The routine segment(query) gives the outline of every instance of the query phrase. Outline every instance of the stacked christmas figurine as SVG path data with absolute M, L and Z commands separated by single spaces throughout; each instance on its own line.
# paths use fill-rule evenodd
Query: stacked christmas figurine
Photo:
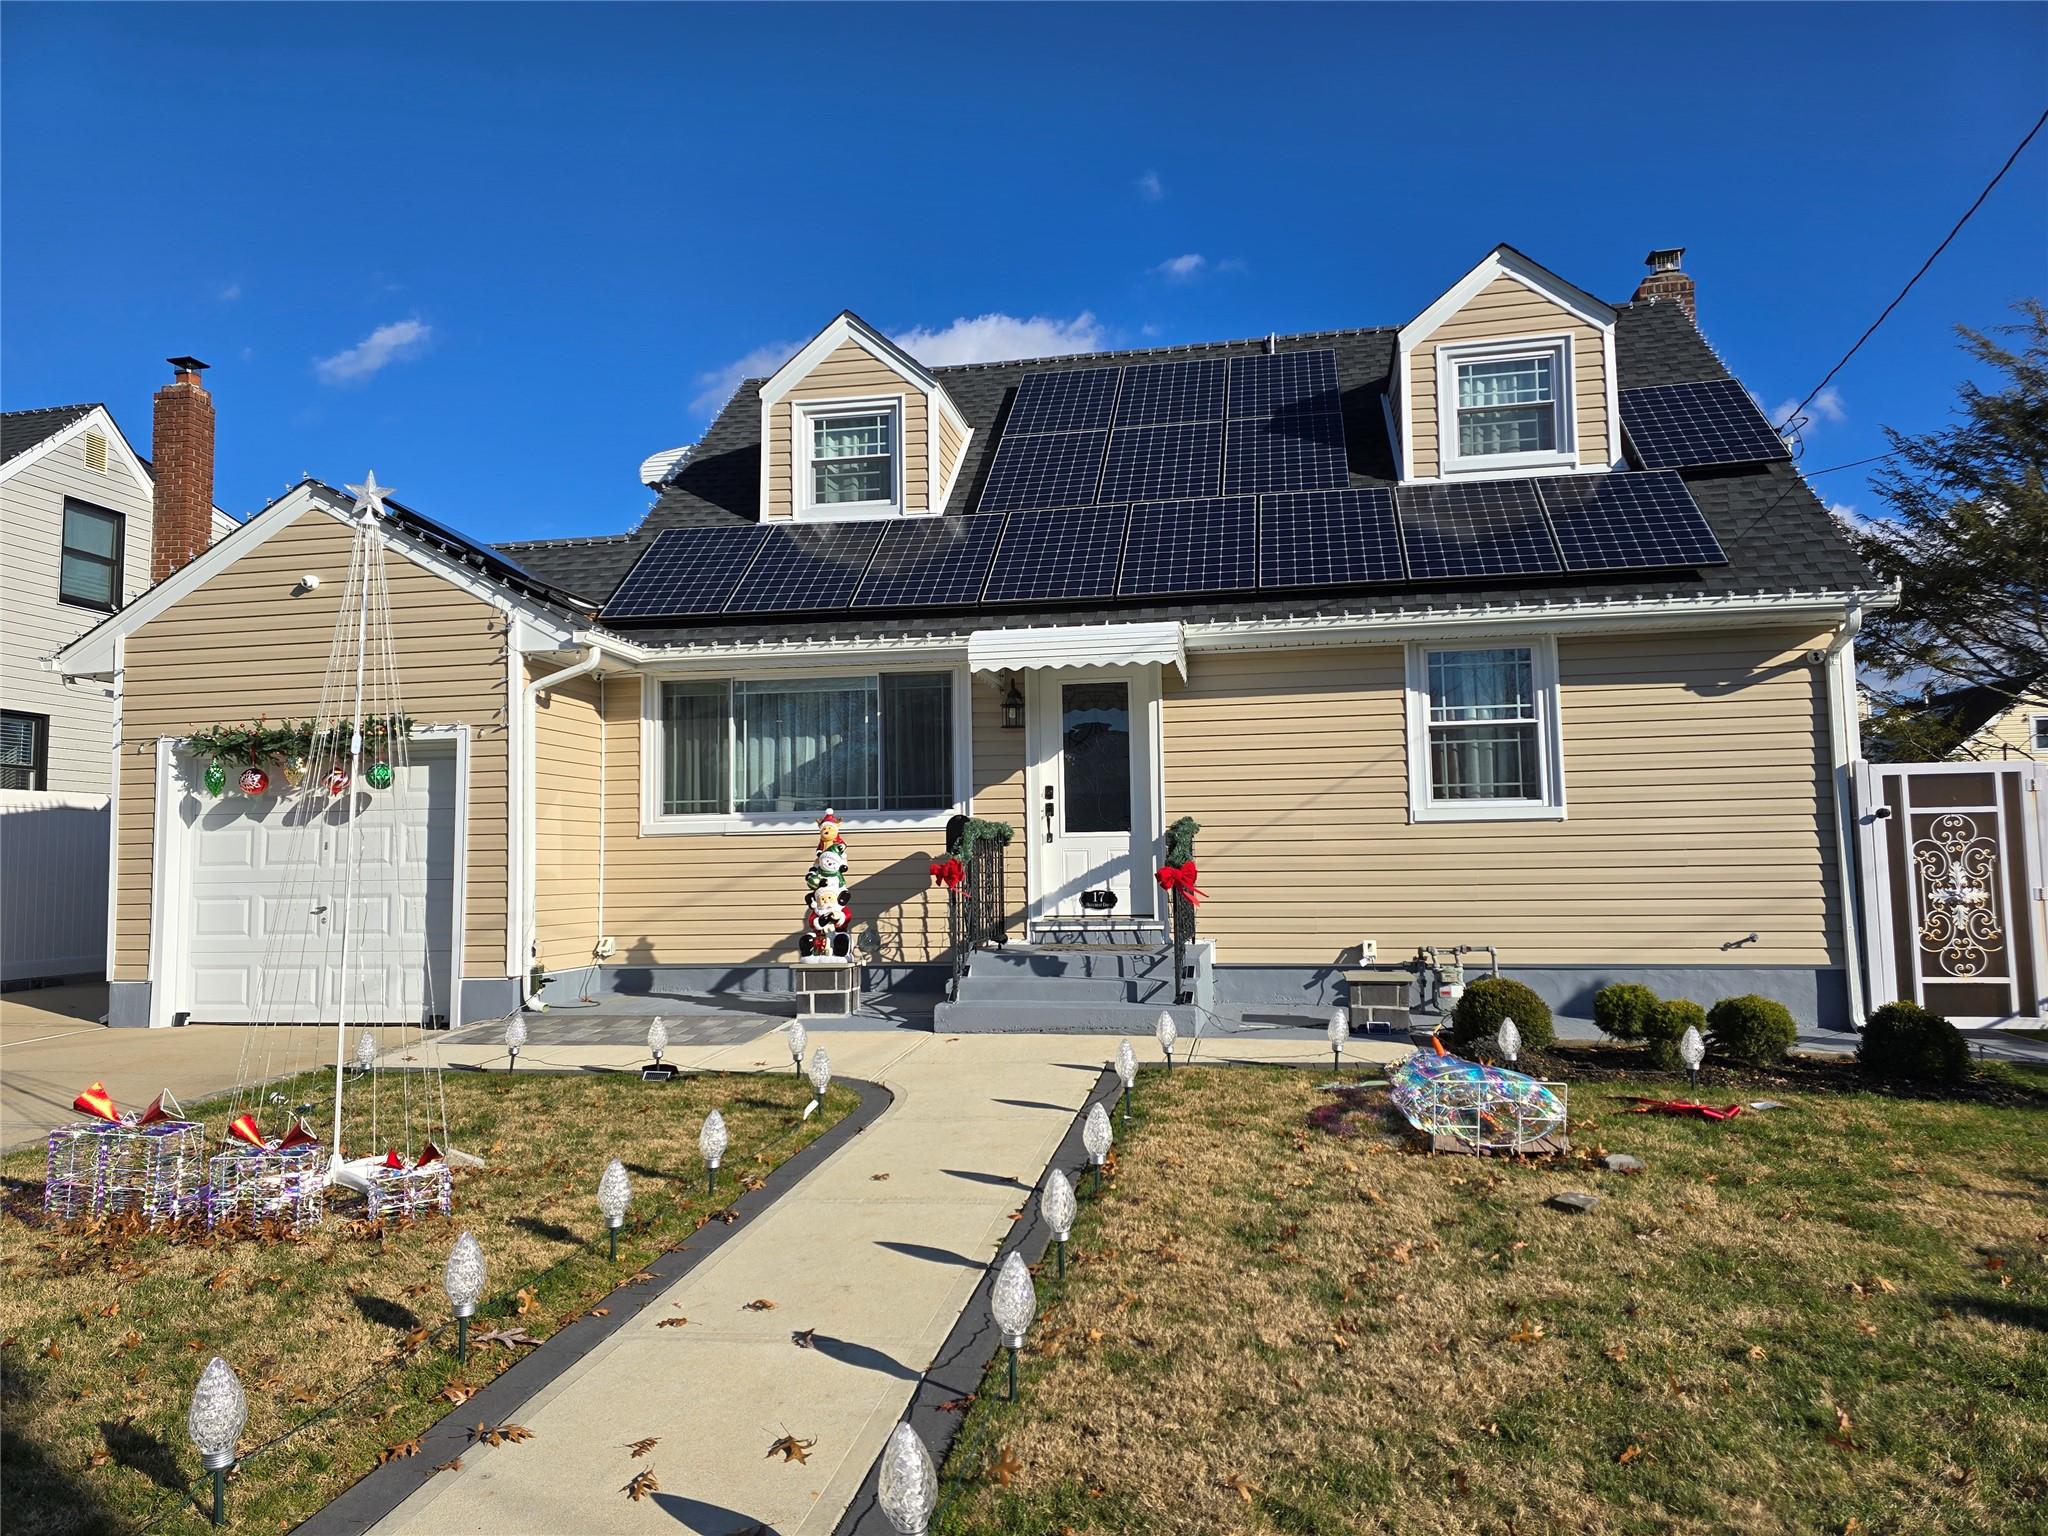
M 841 825 L 829 807 L 818 822 L 818 846 L 806 880 L 809 891 L 801 952 L 805 958 L 841 958 L 850 953 L 850 910 L 847 897 L 847 857 Z

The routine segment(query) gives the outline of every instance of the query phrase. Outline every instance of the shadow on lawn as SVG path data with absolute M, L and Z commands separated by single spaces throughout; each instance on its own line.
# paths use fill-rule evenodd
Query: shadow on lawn
M 561 1224 L 527 1216 L 520 1216 L 512 1219 L 511 1225 L 545 1240 L 580 1247 L 585 1240 Z M 635 1167 L 634 1172 L 641 1173 L 646 1171 Z
M 1958 1314 L 2030 1329 L 2040 1332 L 2048 1332 L 2048 1305 L 1998 1297 L 1952 1295 L 1929 1298 L 1936 1307 L 1948 1307 Z
M 420 1319 L 411 1309 L 397 1302 L 380 1297 L 361 1293 L 351 1293 L 351 1300 L 363 1317 L 373 1324 L 408 1331 L 419 1326 Z
M 99 1427 L 106 1445 L 115 1462 L 140 1473 L 165 1489 L 185 1490 L 191 1480 L 191 1474 L 181 1467 L 174 1449 L 155 1434 L 134 1425 L 113 1421 L 102 1421 Z

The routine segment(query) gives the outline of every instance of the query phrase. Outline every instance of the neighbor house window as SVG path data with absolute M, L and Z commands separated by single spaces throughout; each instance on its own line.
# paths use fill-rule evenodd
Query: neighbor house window
M 43 790 L 47 788 L 48 716 L 0 710 L 0 790 Z
M 898 501 L 900 426 L 899 409 L 892 403 L 857 408 L 800 406 L 796 418 L 805 465 L 805 493 L 800 507 L 824 516 L 892 510 Z
M 954 739 L 955 676 L 950 672 L 888 672 L 820 677 L 670 681 L 660 684 L 660 786 L 662 815 L 813 816 L 823 811 L 920 814 L 952 810 L 956 802 Z
M 62 602 L 111 611 L 119 606 L 122 588 L 121 574 L 124 538 L 124 520 L 119 514 L 68 499 L 64 503 L 59 593 Z
M 1557 815 L 1561 810 L 1553 650 L 1545 642 L 1487 647 L 1417 648 L 1409 655 L 1410 699 L 1411 810 L 1417 820 Z
M 2032 750 L 2037 753 L 2048 753 L 2048 714 L 2036 714 L 2031 719 L 2031 732 Z
M 1571 372 L 1569 344 L 1563 339 L 1532 344 L 1446 347 L 1439 352 L 1442 459 L 1445 470 L 1474 472 L 1522 466 L 1545 467 L 1575 462 L 1570 418 Z

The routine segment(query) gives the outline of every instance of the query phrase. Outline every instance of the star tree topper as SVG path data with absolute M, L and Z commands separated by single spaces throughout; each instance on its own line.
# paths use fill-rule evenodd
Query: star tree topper
M 387 515 L 384 503 L 385 498 L 392 493 L 393 487 L 377 485 L 373 470 L 367 473 L 364 484 L 350 484 L 345 487 L 356 499 L 359 515 L 366 517 Z

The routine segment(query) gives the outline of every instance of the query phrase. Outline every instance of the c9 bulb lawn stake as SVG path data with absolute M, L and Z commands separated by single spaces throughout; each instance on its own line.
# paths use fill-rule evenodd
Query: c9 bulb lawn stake
M 1077 1204 L 1073 1187 L 1063 1171 L 1055 1168 L 1049 1174 L 1039 1199 L 1040 1215 L 1052 1230 L 1057 1246 L 1057 1274 L 1063 1279 L 1065 1250 L 1077 1212 Z
M 1128 1039 L 1120 1040 L 1116 1055 L 1116 1071 L 1122 1085 L 1120 1100 L 1120 1118 L 1127 1124 L 1129 1107 L 1137 1073 L 1137 1064 L 1134 1051 Z
M 1678 1054 L 1687 1071 L 1690 1084 L 1696 1087 L 1698 1082 L 1698 1074 L 1705 1055 L 1704 1042 L 1697 1028 L 1689 1025 L 1678 1043 Z
M 444 1271 L 444 1290 L 458 1323 L 458 1364 L 466 1363 L 469 1320 L 475 1313 L 487 1281 L 487 1265 L 482 1249 L 471 1232 L 464 1231 L 453 1246 Z
M 1503 1016 L 1496 1035 L 1497 1046 L 1506 1064 L 1512 1067 L 1518 1058 L 1521 1046 L 1521 1039 L 1519 1029 L 1510 1016 Z
M 1338 1006 L 1331 1010 L 1327 1026 L 1328 1041 L 1333 1054 L 1333 1072 L 1341 1073 L 1341 1051 L 1350 1029 L 1350 1015 L 1348 1007 Z
M 906 1423 L 898 1422 L 885 1448 L 878 1476 L 877 1502 L 886 1518 L 901 1536 L 925 1536 L 938 1501 L 938 1479 L 935 1465 L 921 1437 Z
M 1106 1111 L 1100 1101 L 1091 1104 L 1084 1120 L 1082 1139 L 1093 1169 L 1093 1193 L 1099 1196 L 1101 1190 L 1102 1168 L 1113 1139 L 1112 1129 Z
M 236 1463 L 238 1442 L 246 1422 L 248 1410 L 245 1393 L 235 1373 L 221 1357 L 212 1358 L 198 1381 L 188 1410 L 187 1433 L 201 1457 L 203 1467 L 211 1473 L 213 1498 L 212 1522 L 216 1527 L 224 1523 L 225 1481 L 228 1470 Z
M 515 1016 L 507 1025 L 504 1036 L 504 1042 L 508 1055 L 508 1074 L 515 1069 L 518 1056 L 527 1041 L 527 1030 L 523 1018 Z
M 801 1020 L 796 1020 L 791 1023 L 788 1038 L 788 1046 L 792 1059 L 794 1073 L 800 1077 L 803 1075 L 803 1058 L 807 1043 L 807 1032 Z
M 707 1197 L 715 1193 L 717 1171 L 723 1154 L 729 1143 L 728 1132 L 719 1109 L 713 1108 L 707 1115 L 700 1130 L 699 1149 L 707 1174 Z
M 1024 1336 L 1035 1316 L 1036 1300 L 1031 1276 L 1019 1253 L 1013 1248 L 1006 1256 L 997 1274 L 990 1293 L 990 1311 L 1009 1353 L 1008 1384 L 1008 1400 L 1015 1400 L 1017 1388 L 1017 1355 L 1024 1341 Z
M 607 1224 L 608 1236 L 608 1258 L 616 1263 L 617 1254 L 616 1247 L 617 1235 L 625 1217 L 631 1198 L 631 1184 L 625 1168 L 619 1159 L 614 1158 L 608 1163 L 601 1176 L 597 1192 L 597 1202 Z
M 1155 1037 L 1165 1058 L 1167 1069 L 1171 1070 L 1173 1048 L 1177 1038 L 1177 1026 L 1170 1012 L 1161 1011 L 1155 1026 Z
M 650 1024 L 646 1042 L 655 1066 L 660 1067 L 664 1053 L 669 1041 L 666 1025 L 661 1017 L 656 1016 Z

